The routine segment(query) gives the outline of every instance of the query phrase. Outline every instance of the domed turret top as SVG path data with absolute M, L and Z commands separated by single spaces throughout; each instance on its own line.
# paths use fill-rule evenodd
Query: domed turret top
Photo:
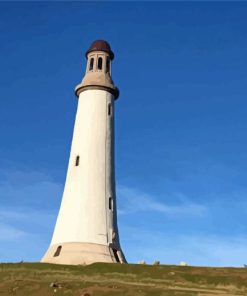
M 88 54 L 89 53 L 95 51 L 102 51 L 107 53 L 111 56 L 110 57 L 112 61 L 114 57 L 114 53 L 112 51 L 110 46 L 108 42 L 104 40 L 96 40 L 96 42 L 95 40 L 87 51 L 86 54 L 86 58 Z

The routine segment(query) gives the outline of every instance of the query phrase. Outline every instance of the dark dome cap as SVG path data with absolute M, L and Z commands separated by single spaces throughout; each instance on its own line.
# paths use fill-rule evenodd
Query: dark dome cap
M 112 61 L 114 58 L 114 53 L 112 51 L 110 46 L 108 42 L 103 40 L 96 40 L 96 42 L 95 40 L 87 51 L 86 54 L 86 58 L 87 56 L 90 52 L 97 51 L 101 51 L 105 52 L 109 54 Z

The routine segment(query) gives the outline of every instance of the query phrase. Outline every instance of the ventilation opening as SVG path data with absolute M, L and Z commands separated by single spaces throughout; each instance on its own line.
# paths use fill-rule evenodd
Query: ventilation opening
M 109 209 L 112 210 L 113 208 L 113 200 L 110 196 L 109 201 Z
M 94 58 L 91 58 L 90 60 L 89 71 L 92 71 L 93 70 L 94 62 Z
M 79 156 L 76 157 L 75 166 L 79 166 L 79 162 L 80 158 Z
M 61 252 L 62 246 L 58 246 L 56 252 L 54 253 L 54 257 L 55 257 L 59 256 Z
M 112 249 L 113 251 L 114 256 L 116 261 L 119 263 L 120 263 L 120 260 L 118 256 L 118 251 L 116 249 Z
M 111 116 L 112 112 L 112 105 L 110 104 L 108 104 L 108 116 Z
M 100 56 L 98 59 L 98 69 L 101 70 L 102 70 L 102 59 Z

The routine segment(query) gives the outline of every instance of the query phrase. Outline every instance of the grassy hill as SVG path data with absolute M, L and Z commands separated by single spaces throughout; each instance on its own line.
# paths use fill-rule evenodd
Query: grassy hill
M 10 295 L 27 296 L 32 295 L 41 296 L 52 295 L 95 296 L 113 296 L 117 295 L 140 296 L 148 295 L 167 296 L 191 296 L 198 295 L 202 296 L 215 295 L 247 295 L 247 269 L 241 268 L 218 268 L 196 267 L 169 266 L 163 265 L 154 266 L 146 265 L 133 265 L 107 264 L 99 263 L 86 266 L 75 266 L 57 265 L 37 263 L 17 263 L 15 264 L 0 264 L 0 296 L 5 295 Z

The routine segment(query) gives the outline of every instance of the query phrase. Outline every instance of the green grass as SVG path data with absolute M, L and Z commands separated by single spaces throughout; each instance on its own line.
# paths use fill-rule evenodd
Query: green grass
M 126 264 L 127 265 L 113 264 L 107 264 L 99 263 L 86 266 L 78 266 L 58 265 L 39 263 L 4 263 L 0 265 L 0 296 L 5 295 L 12 295 L 27 296 L 31 295 L 44 296 L 48 295 L 99 296 L 114 296 L 118 295 L 135 296 L 144 296 L 148 295 L 159 296 L 191 296 L 198 295 L 202 296 L 215 295 L 247 295 L 247 269 L 241 268 L 224 268 L 190 267 L 159 265 L 155 266 Z

